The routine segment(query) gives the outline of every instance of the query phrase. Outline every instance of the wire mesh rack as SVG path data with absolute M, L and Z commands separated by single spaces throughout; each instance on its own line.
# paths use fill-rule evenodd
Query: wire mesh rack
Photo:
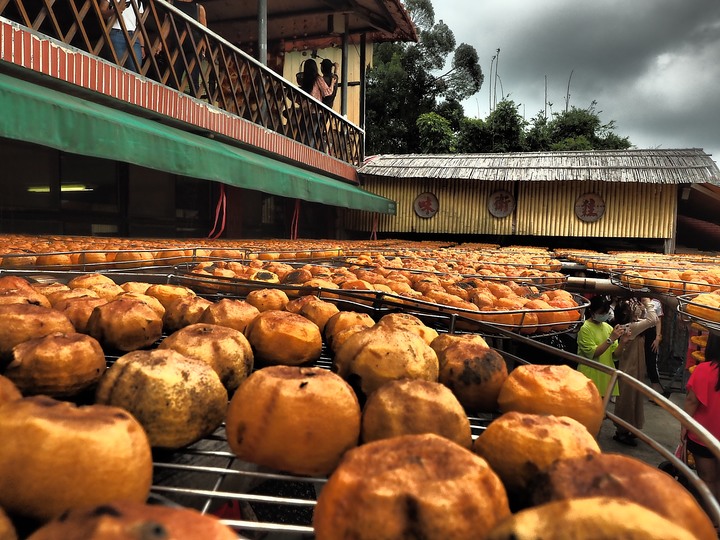
M 526 307 L 514 309 L 472 310 L 465 307 L 454 306 L 377 290 L 344 289 L 298 284 L 269 283 L 265 281 L 196 273 L 191 265 L 180 265 L 175 268 L 176 273 L 169 278 L 174 282 L 210 294 L 218 293 L 233 296 L 245 296 L 252 290 L 269 287 L 285 290 L 290 297 L 312 294 L 324 299 L 347 301 L 376 311 L 411 310 L 427 316 L 437 315 L 450 324 L 449 330 L 474 331 L 493 335 L 496 328 L 538 336 L 547 336 L 576 331 L 583 321 L 583 312 L 590 302 L 581 295 L 570 293 L 574 303 L 561 306 L 550 306 L 540 309 Z M 528 289 L 529 299 L 550 288 L 537 287 L 535 291 Z
M 683 317 L 700 325 L 714 333 L 720 335 L 720 302 L 718 302 L 714 305 L 699 301 L 702 293 L 699 294 L 681 295 L 677 297 L 678 303 L 677 310 Z M 715 295 L 720 300 L 720 296 Z
M 650 292 L 670 296 L 678 296 L 701 292 L 709 292 L 719 289 L 720 285 L 703 281 L 698 281 L 694 279 L 683 279 L 677 276 L 664 275 L 658 271 L 652 273 L 643 273 L 637 270 L 630 270 L 614 269 L 609 271 L 610 280 L 612 284 L 634 293 L 646 293 Z
M 172 451 L 156 449 L 153 456 L 154 474 L 150 502 L 187 507 L 218 516 L 242 538 L 313 538 L 312 515 L 318 494 L 327 478 L 297 476 L 263 468 L 237 459 L 229 447 L 223 425 L 211 435 L 184 448 Z M 641 382 L 618 370 L 556 348 L 538 339 L 520 334 L 509 327 L 468 318 L 454 310 L 444 311 L 399 297 L 371 294 L 367 291 L 310 289 L 294 286 L 285 288 L 296 294 L 311 293 L 336 303 L 343 310 L 369 312 L 376 319 L 387 313 L 400 311 L 412 314 L 440 332 L 459 333 L 471 332 L 481 334 L 506 360 L 509 369 L 532 360 L 514 355 L 515 345 L 522 345 L 540 353 L 552 354 L 571 364 L 584 364 L 611 375 L 610 387 L 622 380 L 656 403 L 678 424 L 690 428 L 720 459 L 720 444 L 711 434 L 673 403 Z M 627 423 L 608 410 L 609 395 L 607 391 L 605 414 L 611 421 L 633 433 L 644 443 L 683 474 L 713 519 L 720 520 L 720 507 L 708 489 L 687 466 L 676 457 L 673 452 L 644 432 Z M 234 287 L 217 290 L 218 280 L 174 272 L 170 274 L 119 273 L 114 276 L 120 281 L 147 280 L 157 282 L 182 284 L 201 291 L 206 298 L 242 297 Z M 468 417 L 473 438 L 477 438 L 500 413 Z M 76 273 L 40 274 L 36 271 L 22 275 L 67 281 Z M 314 365 L 327 369 L 332 369 L 332 357 L 326 348 Z M 239 283 L 237 287 L 266 287 L 260 283 Z M 235 285 L 234 281 L 220 281 L 225 285 Z M 107 357 L 110 364 L 118 357 Z
M 191 508 L 205 514 L 211 514 L 236 531 L 241 539 L 266 538 L 313 538 L 312 517 L 317 497 L 327 478 L 300 476 L 269 469 L 238 459 L 231 451 L 223 424 L 210 435 L 184 448 L 170 450 L 157 448 L 153 450 L 153 481 L 148 503 Z M 473 439 L 478 437 L 498 414 L 468 416 Z M 449 316 L 412 312 L 427 324 L 439 328 L 449 323 Z M 324 344 L 321 357 L 310 365 L 328 370 L 332 370 L 332 358 Z M 107 363 L 110 367 L 121 354 L 107 355 Z M 345 300 L 345 308 L 365 308 Z M 374 315 L 378 317 L 386 312 L 382 310 Z M 508 354 L 508 362 L 517 361 Z
M 238 460 L 230 450 L 225 435 L 224 427 L 220 427 L 210 436 L 180 450 L 155 452 L 152 497 L 159 497 L 162 504 L 180 505 L 218 516 L 225 524 L 237 531 L 241 538 L 313 538 L 312 515 L 317 497 L 327 479 L 323 477 L 305 477 L 281 473 Z M 608 410 L 606 399 L 604 412 L 610 420 L 635 434 L 638 439 L 670 463 L 685 478 L 685 482 L 702 502 L 708 513 L 716 519 L 720 516 L 720 507 L 708 489 L 687 465 L 679 460 L 673 452 L 644 432 L 629 424 Z M 695 432 L 720 457 L 720 444 L 703 428 L 696 423 L 672 402 L 637 380 L 618 370 L 567 353 L 567 359 L 591 365 L 612 375 L 609 387 L 622 380 L 662 407 L 668 415 Z M 473 439 L 478 438 L 499 413 L 468 417 Z M 500 348 L 498 352 L 506 359 L 510 369 L 516 365 L 530 363 Z M 324 353 L 315 366 L 331 369 L 332 360 Z M 507 336 L 513 340 L 525 340 L 540 348 L 549 346 L 518 336 Z
M 313 538 L 312 516 L 317 497 L 327 479 L 323 477 L 303 477 L 264 468 L 237 459 L 231 451 L 222 425 L 210 436 L 180 450 L 155 452 L 152 497 L 158 497 L 163 504 L 180 505 L 218 516 L 223 522 L 237 531 L 241 538 Z M 621 371 L 558 349 L 539 340 L 520 335 L 501 327 L 476 322 L 472 332 L 481 334 L 505 359 L 510 372 L 516 365 L 533 363 L 514 354 L 515 345 L 521 344 L 538 351 L 556 355 L 570 363 L 589 365 L 610 375 L 609 389 L 621 380 L 661 407 L 677 424 L 690 428 L 720 459 L 720 443 L 675 404 L 643 383 Z M 687 465 L 679 460 L 670 449 L 608 410 L 610 391 L 604 403 L 606 417 L 626 429 L 675 468 L 714 519 L 720 518 L 720 507 L 706 486 Z M 426 324 L 442 332 L 465 333 L 454 314 L 422 311 L 415 306 L 399 305 L 402 311 L 418 317 Z M 398 311 L 391 304 L 372 305 L 356 302 L 351 293 L 348 297 L 331 297 L 343 310 L 368 311 L 377 319 L 387 313 Z M 468 417 L 473 439 L 477 438 L 501 412 Z M 332 357 L 325 346 L 322 355 L 313 365 L 332 370 Z

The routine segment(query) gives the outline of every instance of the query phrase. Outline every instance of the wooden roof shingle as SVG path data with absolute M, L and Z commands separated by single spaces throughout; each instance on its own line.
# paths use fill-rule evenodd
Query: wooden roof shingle
M 358 172 L 361 176 L 406 179 L 430 178 L 437 179 L 462 179 L 484 181 L 589 181 L 672 184 L 687 184 L 704 183 L 720 185 L 720 171 L 712 157 L 701 149 L 611 150 L 513 153 L 461 154 L 432 155 L 428 154 L 382 155 L 368 157 Z

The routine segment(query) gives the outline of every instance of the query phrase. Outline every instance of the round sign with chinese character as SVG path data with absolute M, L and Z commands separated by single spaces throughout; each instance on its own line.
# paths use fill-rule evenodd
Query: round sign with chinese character
M 488 202 L 488 210 L 493 217 L 502 218 L 509 216 L 514 211 L 515 205 L 515 198 L 510 192 L 503 190 L 494 191 L 489 197 Z
M 429 192 L 425 192 L 416 197 L 413 204 L 413 208 L 416 215 L 422 218 L 431 218 L 439 211 L 439 202 L 435 195 Z
M 578 197 L 574 207 L 576 216 L 582 221 L 587 222 L 595 222 L 601 219 L 605 211 L 605 203 L 602 197 L 593 193 L 585 193 Z

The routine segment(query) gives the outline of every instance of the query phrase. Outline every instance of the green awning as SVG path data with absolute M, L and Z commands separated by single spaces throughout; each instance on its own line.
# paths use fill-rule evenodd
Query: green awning
M 127 162 L 154 169 L 217 182 L 276 195 L 342 207 L 395 215 L 396 205 L 394 201 L 367 192 L 357 187 L 256 153 L 219 142 L 119 110 L 82 99 L 0 73 L 0 137 L 34 143 L 72 153 Z

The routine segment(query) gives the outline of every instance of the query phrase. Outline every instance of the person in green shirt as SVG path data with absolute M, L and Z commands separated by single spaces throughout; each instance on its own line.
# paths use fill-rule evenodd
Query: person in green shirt
M 615 367 L 613 353 L 618 354 L 624 345 L 617 340 L 624 334 L 624 328 L 618 325 L 613 328 L 607 321 L 610 316 L 611 301 L 605 296 L 599 295 L 592 298 L 586 312 L 586 319 L 578 332 L 577 339 L 578 355 L 588 359 L 596 361 L 609 367 Z M 609 389 L 611 376 L 597 369 L 580 363 L 577 369 L 590 378 L 596 385 L 603 398 Z M 619 396 L 618 386 L 616 383 L 612 388 L 610 396 Z

